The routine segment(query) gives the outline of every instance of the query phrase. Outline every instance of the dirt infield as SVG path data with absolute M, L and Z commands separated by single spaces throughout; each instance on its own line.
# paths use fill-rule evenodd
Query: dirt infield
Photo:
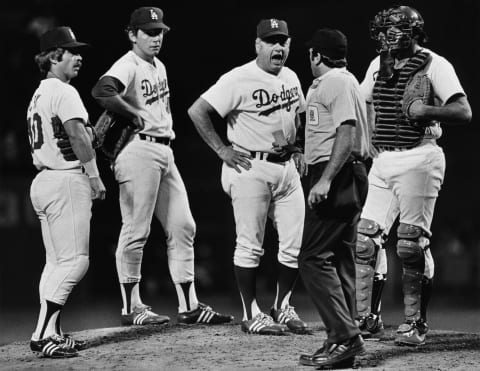
M 117 327 L 82 331 L 74 334 L 77 338 L 89 340 L 89 347 L 80 353 L 79 357 L 62 360 L 56 360 L 41 358 L 29 351 L 28 342 L 16 342 L 0 347 L 0 370 L 24 369 L 31 370 L 45 369 L 50 370 L 104 369 L 127 370 L 311 370 L 312 368 L 298 365 L 298 355 L 304 351 L 313 351 L 320 346 L 326 336 L 323 327 L 317 323 L 312 323 L 313 335 L 260 336 L 243 334 L 238 324 L 217 326 L 194 325 L 188 326 L 174 324 L 161 326 L 141 327 Z M 367 354 L 357 358 L 355 368 L 385 370 L 474 370 L 480 368 L 480 334 L 461 333 L 448 331 L 431 331 L 428 336 L 427 344 L 418 348 L 398 347 L 393 345 L 394 328 L 387 328 L 385 339 L 380 341 L 367 341 Z

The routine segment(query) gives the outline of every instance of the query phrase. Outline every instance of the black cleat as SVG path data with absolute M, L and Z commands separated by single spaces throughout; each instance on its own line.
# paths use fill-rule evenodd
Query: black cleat
M 306 334 L 310 333 L 310 332 L 306 323 L 300 319 L 293 306 L 287 306 L 286 308 L 282 308 L 275 310 L 273 307 L 271 310 L 271 316 L 276 323 L 281 324 L 285 324 L 291 332 L 299 334 Z
M 273 319 L 269 316 L 264 313 L 260 312 L 253 319 L 247 320 L 242 321 L 241 327 L 242 331 L 250 334 L 271 335 L 286 335 L 288 330 L 288 326 L 275 323 Z
M 132 313 L 121 315 L 121 321 L 122 325 L 126 326 L 135 325 L 155 325 L 162 324 L 166 323 L 170 321 L 170 317 L 163 315 L 159 315 L 151 311 L 151 307 L 146 305 L 142 305 L 133 309 Z
M 30 340 L 30 348 L 33 352 L 38 353 L 42 355 L 47 358 L 69 358 L 77 356 L 78 354 L 76 350 L 65 343 L 65 339 L 60 336 L 55 334 L 47 338 L 39 340 Z
M 85 349 L 89 346 L 88 345 L 87 341 L 83 340 L 74 339 L 72 335 L 68 334 L 64 334 L 62 335 L 66 344 L 77 351 L 80 351 Z
M 197 324 L 195 323 L 204 324 L 221 324 L 228 323 L 233 321 L 234 317 L 230 315 L 225 315 L 214 311 L 211 307 L 201 303 L 199 303 L 197 308 L 191 311 L 179 313 L 177 318 L 177 322 L 181 324 Z

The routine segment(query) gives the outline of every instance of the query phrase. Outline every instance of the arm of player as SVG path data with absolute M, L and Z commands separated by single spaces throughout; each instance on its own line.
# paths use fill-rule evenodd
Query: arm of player
M 67 133 L 73 151 L 84 167 L 88 175 L 92 192 L 92 199 L 105 199 L 106 189 L 100 177 L 95 158 L 95 153 L 92 147 L 91 138 L 87 131 L 83 122 L 78 119 L 71 119 L 64 123 L 65 132 Z
M 304 117 L 304 111 L 301 116 L 297 112 L 295 119 L 296 130 L 297 128 L 296 135 L 295 146 L 301 149 L 302 152 L 297 152 L 292 155 L 294 161 L 298 172 L 301 177 L 307 174 L 308 169 L 306 164 L 304 155 L 303 150 L 305 143 L 305 128 L 303 123 L 305 122 Z
M 249 170 L 251 166 L 249 159 L 251 158 L 250 154 L 234 150 L 231 146 L 227 146 L 222 140 L 215 129 L 212 121 L 212 117 L 217 114 L 215 109 L 204 99 L 199 97 L 188 110 L 188 115 L 194 124 L 196 129 L 202 138 L 217 154 L 228 166 L 233 167 L 239 174 L 241 171 L 240 167 L 246 170 Z
M 314 208 L 314 205 L 326 199 L 333 179 L 343 166 L 351 154 L 354 146 L 355 130 L 356 132 L 355 120 L 347 120 L 338 127 L 336 133 L 336 137 L 334 142 L 331 156 L 320 179 L 318 181 L 311 189 L 307 201 L 310 208 Z
M 109 111 L 114 112 L 131 120 L 136 129 L 136 133 L 144 129 L 144 122 L 138 111 L 131 105 L 120 95 L 126 87 L 117 79 L 110 76 L 104 76 L 96 83 L 91 92 L 93 97 L 101 106 Z
M 410 106 L 409 113 L 410 118 L 417 120 L 434 120 L 449 124 L 466 124 L 470 122 L 472 117 L 472 113 L 470 105 L 466 97 L 462 94 L 457 94 L 448 99 L 445 105 L 439 106 L 425 105 L 419 100 L 414 101 Z

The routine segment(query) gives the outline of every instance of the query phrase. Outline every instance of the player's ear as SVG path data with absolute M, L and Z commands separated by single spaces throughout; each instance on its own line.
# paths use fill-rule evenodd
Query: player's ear
M 322 60 L 322 55 L 317 51 L 313 49 L 310 49 L 310 60 L 315 63 L 315 65 L 319 66 Z
M 260 45 L 261 40 L 260 38 L 256 38 L 255 43 L 255 48 L 257 56 L 260 50 L 261 44 Z
M 137 35 L 138 30 L 131 28 L 126 29 L 127 35 L 131 43 L 136 43 Z

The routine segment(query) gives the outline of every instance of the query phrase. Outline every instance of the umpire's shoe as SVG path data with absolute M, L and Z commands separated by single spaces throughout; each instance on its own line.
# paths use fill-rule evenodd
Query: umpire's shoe
M 67 344 L 62 336 L 56 334 L 47 338 L 39 340 L 30 340 L 30 347 L 33 352 L 41 354 L 47 358 L 69 358 L 77 356 L 78 352 Z
M 356 356 L 366 352 L 363 339 L 361 335 L 357 335 L 340 344 L 329 344 L 326 348 L 324 352 L 316 356 L 314 360 L 314 365 L 317 369 L 338 368 L 342 367 L 345 363 L 353 365 L 355 355 Z
M 181 324 L 194 324 L 198 323 L 205 324 L 221 324 L 228 323 L 233 321 L 234 317 L 230 315 L 226 315 L 216 312 L 209 306 L 202 303 L 198 303 L 198 307 L 194 310 L 179 313 L 177 318 L 177 322 Z
M 400 325 L 396 332 L 396 336 L 394 342 L 396 345 L 417 346 L 425 344 L 426 336 L 427 331 L 428 333 L 428 326 L 426 322 L 421 320 L 410 322 L 408 321 Z
M 322 360 L 325 356 L 329 346 L 329 344 L 325 341 L 322 347 L 317 350 L 313 353 L 309 354 L 301 354 L 299 358 L 299 364 L 307 366 L 316 366 L 316 362 L 318 362 L 318 360 Z
M 271 316 L 276 323 L 286 325 L 290 331 L 296 333 L 300 334 L 304 334 L 309 333 L 309 331 L 306 323 L 300 319 L 293 306 L 287 306 L 284 308 L 277 309 L 271 308 Z
M 274 322 L 273 318 L 262 312 L 259 312 L 253 319 L 247 320 L 242 321 L 241 327 L 242 331 L 250 334 L 271 335 L 283 335 L 287 334 L 288 328 L 286 325 L 278 324 Z
M 329 344 L 325 341 L 324 345 L 312 354 L 301 354 L 299 360 L 299 365 L 318 367 L 320 363 L 325 361 L 327 359 L 328 355 Z M 322 367 L 320 368 L 339 368 L 337 369 L 353 368 L 355 359 L 353 356 L 342 361 L 337 362 L 335 365 Z
M 122 325 L 126 326 L 135 325 L 155 325 L 162 324 L 166 323 L 170 321 L 170 317 L 163 315 L 159 315 L 151 311 L 151 307 L 146 305 L 142 305 L 134 308 L 130 314 L 121 315 L 121 321 Z

